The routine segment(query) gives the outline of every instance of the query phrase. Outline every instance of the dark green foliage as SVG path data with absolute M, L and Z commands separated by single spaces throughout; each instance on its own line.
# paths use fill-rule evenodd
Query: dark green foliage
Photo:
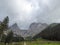
M 8 15 L 3 21 L 2 23 L 1 21 L 0 28 L 0 34 L 2 34 L 4 30 L 8 29 L 8 24 L 9 20 Z
M 4 19 L 1 23 L 0 21 L 0 41 L 7 43 L 14 41 L 20 41 L 24 40 L 23 37 L 18 37 L 20 36 L 15 37 L 13 36 L 13 32 L 12 31 L 8 32 L 7 36 L 6 34 L 5 36 L 4 31 L 7 31 L 9 27 L 8 26 L 9 20 L 8 16 L 5 18 Z
M 8 16 L 3 20 L 2 25 L 4 30 L 9 28 L 8 27 L 9 20 Z
M 54 24 L 56 23 L 52 24 L 40 33 L 40 35 L 41 37 L 49 40 L 52 40 L 57 41 L 55 40 L 59 41 L 60 41 L 60 24 Z
M 2 36 L 1 42 L 4 42 L 6 37 L 6 35 L 4 33 Z
M 0 24 L 0 41 L 1 41 L 3 34 L 4 31 L 8 29 L 8 24 L 9 20 L 8 15 Z
M 17 37 L 13 37 L 13 42 L 17 42 L 24 41 L 24 38 L 20 36 L 15 36 Z
M 1 30 L 3 30 L 1 31 L 8 29 L 8 24 L 9 20 L 8 16 L 2 21 L 4 22 L 1 22 L 0 26 L 1 24 L 0 29 Z
M 33 37 L 34 41 L 35 40 L 38 38 L 43 38 L 49 40 L 60 41 L 60 24 L 58 23 L 54 23 L 50 25 L 45 29 L 38 34 Z
M 13 32 L 11 30 L 6 37 L 5 39 L 5 43 L 7 43 L 12 42 L 13 36 Z
M 32 36 L 29 36 L 24 39 L 27 41 L 32 41 Z

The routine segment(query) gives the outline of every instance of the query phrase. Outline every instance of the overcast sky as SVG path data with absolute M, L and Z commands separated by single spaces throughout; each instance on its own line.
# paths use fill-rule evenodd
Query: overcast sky
M 10 23 L 9 24 L 11 25 L 15 23 L 17 23 L 20 28 L 24 28 L 25 29 L 33 22 L 47 23 L 49 24 L 52 23 L 56 23 L 54 22 L 59 23 L 60 23 L 60 0 L 0 0 L 0 20 L 3 20 L 5 18 L 3 17 L 9 16 L 10 22 L 9 20 Z

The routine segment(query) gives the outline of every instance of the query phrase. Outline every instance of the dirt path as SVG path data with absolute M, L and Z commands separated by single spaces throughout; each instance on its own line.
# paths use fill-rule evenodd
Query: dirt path
M 25 41 L 24 44 L 25 45 L 27 45 Z

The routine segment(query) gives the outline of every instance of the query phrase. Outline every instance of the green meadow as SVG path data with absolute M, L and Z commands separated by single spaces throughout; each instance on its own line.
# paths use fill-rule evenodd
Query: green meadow
M 24 43 L 22 42 L 12 42 L 14 43 L 9 43 L 9 44 L 10 45 L 24 45 Z M 0 45 L 5 45 L 3 42 L 0 42 Z M 6 45 L 9 45 L 7 44 Z
M 34 41 L 28 42 L 27 40 L 27 45 L 60 45 L 60 42 L 56 41 L 57 42 L 53 41 Z
M 9 45 L 60 45 L 60 42 L 59 41 L 24 41 L 24 42 L 14 42 L 9 44 Z M 2 42 L 0 43 L 0 45 L 6 45 Z M 24 44 L 24 42 L 27 44 Z M 7 45 L 8 45 L 8 44 Z

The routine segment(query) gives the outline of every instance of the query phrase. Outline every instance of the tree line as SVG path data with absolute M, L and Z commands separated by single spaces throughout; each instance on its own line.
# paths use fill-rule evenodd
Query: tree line
M 15 35 L 17 36 L 14 36 L 14 34 L 12 30 L 9 30 L 9 18 L 8 15 L 5 19 L 4 17 L 4 20 L 0 22 L 0 42 L 4 42 L 5 44 L 6 45 L 7 42 L 8 44 L 12 42 L 17 42 L 25 40 L 24 39 L 24 38 L 16 34 Z
M 54 23 L 52 24 L 51 24 L 46 28 L 39 33 L 33 37 L 33 39 L 42 38 L 47 40 L 56 41 L 60 41 L 60 23 Z

